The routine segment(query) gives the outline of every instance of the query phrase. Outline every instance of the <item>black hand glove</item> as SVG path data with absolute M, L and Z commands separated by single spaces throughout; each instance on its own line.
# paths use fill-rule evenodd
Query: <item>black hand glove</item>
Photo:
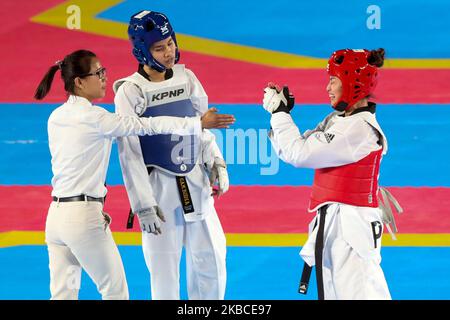
M 289 90 L 288 86 L 283 86 L 282 92 L 287 102 L 287 106 L 282 100 L 280 103 L 279 107 L 271 113 L 274 114 L 278 112 L 282 112 L 291 113 L 289 112 L 293 109 L 295 102 L 295 98 L 293 94 L 289 92 Z

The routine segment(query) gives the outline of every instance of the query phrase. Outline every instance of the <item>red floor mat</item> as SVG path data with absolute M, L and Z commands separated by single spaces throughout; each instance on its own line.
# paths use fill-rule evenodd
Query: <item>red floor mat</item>
M 232 186 L 231 190 L 216 202 L 216 207 L 226 233 L 302 233 L 307 232 L 307 225 L 314 215 L 306 213 L 310 188 L 306 187 L 240 186 Z M 393 187 L 389 189 L 399 201 L 405 211 L 403 215 L 396 217 L 400 233 L 450 233 L 450 220 L 446 211 L 441 209 L 450 207 L 450 188 L 403 188 Z M 50 201 L 51 186 L 0 186 L 0 232 L 15 230 L 44 230 L 46 215 Z M 126 231 L 125 226 L 129 207 L 126 193 L 123 186 L 109 186 L 109 190 L 106 207 L 106 211 L 112 215 L 113 220 L 112 231 Z M 133 231 L 138 231 L 139 227 L 136 223 Z

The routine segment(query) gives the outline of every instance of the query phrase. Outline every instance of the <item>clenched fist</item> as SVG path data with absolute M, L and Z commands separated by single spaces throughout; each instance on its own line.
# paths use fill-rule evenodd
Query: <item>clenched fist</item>
M 293 95 L 289 92 L 289 88 L 285 85 L 281 90 L 279 86 L 269 82 L 268 86 L 264 90 L 263 106 L 265 110 L 271 113 L 282 112 L 290 113 L 290 112 L 294 106 L 295 99 Z

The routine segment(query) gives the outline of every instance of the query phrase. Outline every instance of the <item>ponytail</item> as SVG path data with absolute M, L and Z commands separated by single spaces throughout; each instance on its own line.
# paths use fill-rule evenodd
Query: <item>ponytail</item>
M 75 86 L 74 79 L 89 73 L 91 61 L 96 56 L 93 52 L 86 50 L 77 50 L 66 56 L 65 56 L 63 60 L 59 61 L 49 69 L 41 81 L 35 93 L 34 98 L 40 100 L 44 98 L 50 90 L 55 74 L 59 69 L 61 72 L 61 77 L 64 83 L 64 88 L 67 93 L 71 94 L 75 94 Z
M 55 74 L 60 67 L 60 64 L 56 64 L 49 68 L 49 69 L 39 84 L 37 88 L 35 93 L 34 98 L 38 100 L 42 100 L 48 93 L 50 90 Z
M 379 49 L 370 51 L 370 54 L 367 60 L 369 64 L 373 65 L 379 68 L 380 67 L 382 67 L 384 63 L 384 59 L 385 51 L 383 48 L 379 48 Z

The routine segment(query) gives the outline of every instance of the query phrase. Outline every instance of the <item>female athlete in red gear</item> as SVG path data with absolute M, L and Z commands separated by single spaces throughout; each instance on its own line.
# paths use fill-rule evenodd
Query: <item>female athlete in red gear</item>
M 300 253 L 305 262 L 305 266 L 299 291 L 306 294 L 311 268 L 315 264 L 319 299 L 391 299 L 390 293 L 380 264 L 381 258 L 380 251 L 383 222 L 390 222 L 391 214 L 386 217 L 380 208 L 378 179 L 381 158 L 387 151 L 387 140 L 376 119 L 376 104 L 369 101 L 377 83 L 378 68 L 382 67 L 384 60 L 384 50 L 357 50 L 345 49 L 334 52 L 329 60 L 327 70 L 330 77 L 326 88 L 335 111 L 328 115 L 315 129 L 300 133 L 289 112 L 294 105 L 294 98 L 287 87 L 281 89 L 272 83 L 265 89 L 264 108 L 272 113 L 271 122 L 272 129 L 269 135 L 274 149 L 282 160 L 295 166 L 315 169 L 315 174 L 308 211 L 318 213 L 309 226 L 309 238 Z M 392 199 L 384 189 L 383 194 Z

